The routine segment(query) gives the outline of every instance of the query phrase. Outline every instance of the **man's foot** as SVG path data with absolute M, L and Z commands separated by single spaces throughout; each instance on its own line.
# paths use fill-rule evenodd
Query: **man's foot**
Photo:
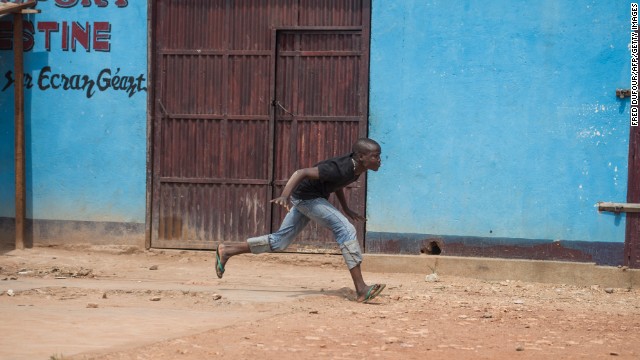
M 358 295 L 356 301 L 358 302 L 367 303 L 372 300 L 380 294 L 386 286 L 385 284 L 375 284 L 365 288 L 364 292 L 356 294 Z
M 226 263 L 226 259 L 224 257 L 221 252 L 221 248 L 222 244 L 218 244 L 216 250 L 216 260 L 215 264 L 216 274 L 218 278 L 222 278 L 225 271 L 224 264 Z

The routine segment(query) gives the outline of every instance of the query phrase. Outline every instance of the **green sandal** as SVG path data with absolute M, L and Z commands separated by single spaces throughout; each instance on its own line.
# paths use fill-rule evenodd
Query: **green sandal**
M 215 263 L 216 270 L 216 274 L 218 278 L 222 278 L 225 271 L 224 267 L 221 262 L 221 259 L 219 255 L 219 250 L 220 244 L 218 244 L 216 248 L 216 265 Z
M 362 303 L 367 303 L 375 298 L 383 291 L 386 286 L 386 284 L 374 284 L 374 285 L 370 287 Z

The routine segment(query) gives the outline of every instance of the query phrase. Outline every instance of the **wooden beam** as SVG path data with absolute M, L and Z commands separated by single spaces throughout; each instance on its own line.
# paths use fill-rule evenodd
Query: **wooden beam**
M 25 198 L 25 173 L 24 118 L 24 73 L 23 62 L 24 58 L 23 49 L 23 18 L 22 13 L 18 12 L 13 15 L 14 19 L 13 24 L 14 68 L 14 96 L 15 100 L 14 107 L 15 137 L 15 205 L 16 209 L 15 220 L 15 233 L 16 249 L 24 249 L 25 215 L 26 215 Z
M 640 212 L 640 204 L 632 203 L 624 203 L 602 202 L 598 202 L 598 211 L 606 211 L 619 213 L 620 212 Z

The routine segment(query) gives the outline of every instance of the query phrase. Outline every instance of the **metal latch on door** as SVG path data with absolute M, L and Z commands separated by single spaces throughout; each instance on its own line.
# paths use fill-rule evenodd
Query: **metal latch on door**
M 617 213 L 624 212 L 640 212 L 640 203 L 624 203 L 602 202 L 598 202 L 598 211 L 605 211 Z
M 620 98 L 620 99 L 624 99 L 626 97 L 630 97 L 631 95 L 631 90 L 629 89 L 616 89 L 616 96 Z

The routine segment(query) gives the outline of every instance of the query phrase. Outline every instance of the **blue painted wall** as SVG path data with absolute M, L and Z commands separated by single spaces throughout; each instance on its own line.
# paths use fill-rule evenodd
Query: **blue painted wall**
M 625 1 L 481 1 L 373 0 L 370 69 L 370 135 L 383 145 L 383 168 L 369 178 L 367 201 L 368 233 L 431 234 L 472 238 L 569 240 L 621 244 L 624 240 L 624 216 L 596 212 L 595 202 L 626 200 L 629 126 L 629 101 L 615 98 L 615 88 L 630 88 L 629 2 Z M 27 217 L 41 220 L 145 224 L 145 188 L 147 72 L 147 1 L 44 0 L 37 5 L 43 13 L 26 16 L 25 38 L 33 45 L 25 54 L 25 69 L 32 78 L 26 93 L 27 145 Z M 2 25 L 11 17 L 0 18 L 0 219 L 14 217 L 13 88 L 9 80 L 13 65 L 10 35 Z M 89 85 L 81 89 L 54 88 L 61 76 L 79 75 L 80 86 L 85 75 Z M 106 86 L 106 80 L 116 77 L 118 86 Z M 64 29 L 69 29 L 68 42 L 63 42 Z
M 35 219 L 138 223 L 145 223 L 146 121 L 147 81 L 147 2 L 116 0 L 105 2 L 97 1 L 45 0 L 38 3 L 41 14 L 25 16 L 25 37 L 32 47 L 25 52 L 25 73 L 31 76 L 25 96 L 26 126 L 26 153 L 27 217 Z M 8 79 L 13 71 L 13 51 L 6 48 L 11 45 L 11 32 L 0 32 L 0 80 L 0 217 L 11 218 L 15 216 L 13 94 L 13 87 Z M 13 17 L 7 16 L 0 19 L 6 30 Z M 69 88 L 65 89 L 63 75 L 70 79 Z
M 598 212 L 595 205 L 598 201 L 626 202 L 629 125 L 629 101 L 616 99 L 615 89 L 630 87 L 629 15 L 630 1 L 479 1 L 373 0 L 370 81 L 370 136 L 380 141 L 383 148 L 383 168 L 369 178 L 367 200 L 368 232 L 410 233 L 525 239 L 574 240 L 593 242 L 624 242 L 625 217 Z

